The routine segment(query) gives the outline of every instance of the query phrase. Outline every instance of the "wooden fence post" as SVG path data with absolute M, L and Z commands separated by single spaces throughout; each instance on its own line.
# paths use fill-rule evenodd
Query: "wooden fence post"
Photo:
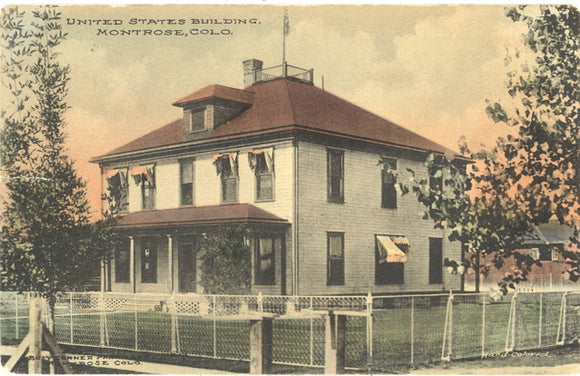
M 43 329 L 42 314 L 43 309 L 42 305 L 43 301 L 41 297 L 37 295 L 33 295 L 30 299 L 30 310 L 29 314 L 30 322 L 30 327 L 29 331 L 31 334 L 28 350 L 28 374 L 42 374 L 42 362 L 41 358 Z
M 18 339 L 20 330 L 19 329 L 19 309 L 18 305 L 19 303 L 18 298 L 18 294 L 16 294 L 15 297 L 15 338 Z
M 273 351 L 273 319 L 271 318 L 264 317 L 259 320 L 250 320 L 250 374 L 270 374 L 272 369 Z
M 344 372 L 345 360 L 346 324 L 346 315 L 336 315 L 331 311 L 325 317 L 325 374 L 339 374 Z

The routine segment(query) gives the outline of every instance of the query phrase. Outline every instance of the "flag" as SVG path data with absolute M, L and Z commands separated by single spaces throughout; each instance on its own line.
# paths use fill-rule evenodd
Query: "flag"
M 284 14 L 283 30 L 284 36 L 286 36 L 288 35 L 290 30 L 288 14 L 287 9 Z

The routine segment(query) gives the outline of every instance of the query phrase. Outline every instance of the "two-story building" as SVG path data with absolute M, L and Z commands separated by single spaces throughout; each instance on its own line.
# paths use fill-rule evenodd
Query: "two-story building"
M 247 242 L 252 254 L 252 293 L 299 295 L 434 292 L 461 288 L 460 276 L 443 273 L 442 259 L 461 259 L 461 244 L 448 241 L 444 230 L 434 228 L 433 222 L 421 218 L 425 209 L 413 194 L 401 195 L 397 183 L 412 171 L 420 178 L 429 178 L 425 160 L 431 154 L 453 158 L 463 163 L 465 159 L 448 149 L 313 85 L 313 72 L 288 65 L 262 69 L 262 61 L 253 59 L 244 61 L 244 90 L 212 84 L 181 98 L 173 104 L 183 109 L 183 117 L 92 160 L 101 166 L 103 191 L 110 187 L 109 195 L 121 213 L 117 225 L 124 235 L 122 245 L 116 250 L 108 283 L 112 291 L 139 292 L 200 292 L 199 250 L 195 239 L 208 231 L 217 231 L 226 224 L 241 224 L 250 229 Z

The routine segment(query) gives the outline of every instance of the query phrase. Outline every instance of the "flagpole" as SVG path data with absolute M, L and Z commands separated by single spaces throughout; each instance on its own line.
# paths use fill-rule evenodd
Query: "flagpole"
M 287 11 L 285 11 L 283 19 L 283 43 L 282 60 L 282 64 L 284 64 L 286 60 L 285 59 L 285 49 L 286 31 L 286 25 Z
M 282 62 L 283 76 L 285 77 L 287 76 L 286 55 L 286 43 L 285 43 L 288 32 L 289 25 L 288 14 L 287 9 L 285 9 L 283 21 L 283 45 Z

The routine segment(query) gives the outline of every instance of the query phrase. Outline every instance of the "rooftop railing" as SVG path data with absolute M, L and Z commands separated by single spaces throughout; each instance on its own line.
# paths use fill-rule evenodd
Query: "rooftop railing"
M 262 69 L 256 70 L 255 75 L 255 82 L 260 82 L 273 80 L 279 78 L 286 77 L 290 77 L 295 78 L 313 85 L 313 69 L 308 70 L 285 63 L 283 64 Z

